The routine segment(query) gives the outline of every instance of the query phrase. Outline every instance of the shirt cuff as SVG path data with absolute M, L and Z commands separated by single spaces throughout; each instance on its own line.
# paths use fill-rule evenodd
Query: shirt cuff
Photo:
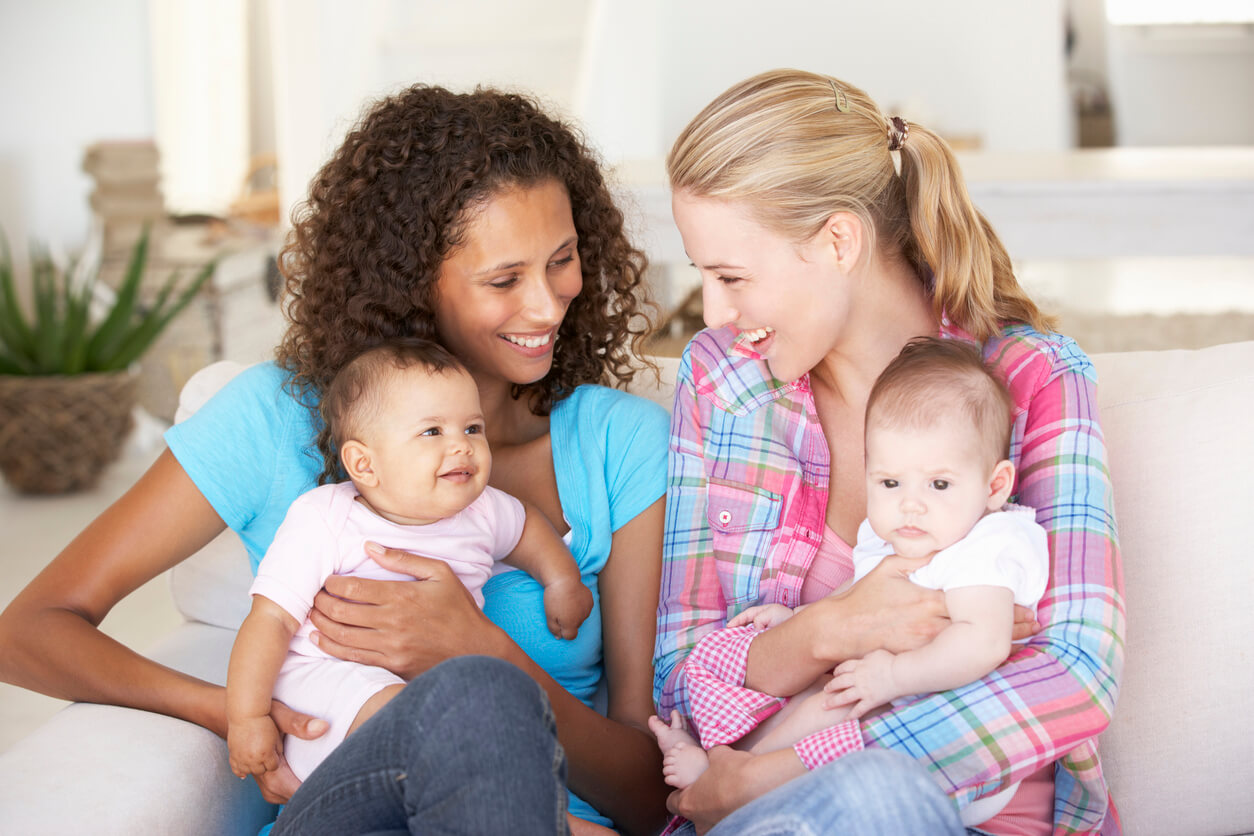
M 734 743 L 782 707 L 784 700 L 743 687 L 747 666 L 747 654 L 750 643 L 760 631 L 751 625 L 722 629 L 708 635 L 693 649 L 683 667 L 693 725 L 704 748 Z
M 742 686 L 747 672 L 747 656 L 750 643 L 760 631 L 751 624 L 740 627 L 724 628 L 707 634 L 691 651 L 685 665 L 699 666 L 705 673 L 731 685 Z
M 795 744 L 792 748 L 809 771 L 832 762 L 845 755 L 864 749 L 859 720 L 849 719 L 803 738 Z

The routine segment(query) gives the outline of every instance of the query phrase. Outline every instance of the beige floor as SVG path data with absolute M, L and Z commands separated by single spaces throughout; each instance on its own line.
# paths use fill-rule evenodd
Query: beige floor
M 1131 330 L 1130 343 L 1089 345 L 1091 351 L 1167 347 L 1192 342 L 1195 335 L 1181 335 L 1179 327 L 1167 327 L 1160 315 L 1182 312 L 1198 317 L 1223 314 L 1204 328 L 1201 344 L 1254 338 L 1254 258 L 1221 259 L 1130 259 L 1031 263 L 1020 266 L 1020 276 L 1029 290 L 1054 310 L 1065 309 L 1095 335 L 1091 340 L 1125 338 L 1117 332 Z M 68 541 L 115 498 L 121 495 L 161 450 L 160 427 L 150 423 L 141 425 L 122 460 L 107 471 L 100 485 L 92 491 L 60 499 L 18 496 L 0 481 L 0 606 L 5 606 Z M 141 650 L 182 620 L 171 601 L 165 576 L 146 585 L 116 607 L 102 625 L 106 632 L 128 645 Z M 55 712 L 64 703 L 0 683 L 0 752 Z M 1103 314 L 1117 318 L 1119 322 L 1093 319 Z M 1213 327 L 1222 324 L 1227 329 L 1220 333 Z

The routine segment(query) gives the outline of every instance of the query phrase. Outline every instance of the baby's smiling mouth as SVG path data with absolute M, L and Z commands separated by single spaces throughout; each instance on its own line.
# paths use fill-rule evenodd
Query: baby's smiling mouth
M 475 468 L 468 466 L 464 466 L 447 470 L 438 474 L 439 478 L 457 482 L 462 482 L 470 480 L 474 475 L 477 472 Z

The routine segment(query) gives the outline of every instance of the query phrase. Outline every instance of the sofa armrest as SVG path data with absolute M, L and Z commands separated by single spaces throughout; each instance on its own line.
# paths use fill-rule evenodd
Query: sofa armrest
M 206 729 L 184 721 L 145 711 L 75 702 L 0 756 L 0 804 L 6 833 L 104 833 L 254 834 L 275 815 L 276 808 L 261 797 L 255 781 L 241 781 L 230 772 L 225 742 Z M 235 631 L 188 622 L 148 651 L 151 657 L 177 669 L 212 681 L 223 682 Z

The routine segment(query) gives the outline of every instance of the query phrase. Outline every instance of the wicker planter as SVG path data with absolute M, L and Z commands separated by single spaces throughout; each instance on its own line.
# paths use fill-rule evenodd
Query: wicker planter
M 0 472 L 13 488 L 23 493 L 54 494 L 93 487 L 105 466 L 116 459 L 133 426 L 132 411 L 136 402 L 136 376 L 129 371 L 61 376 L 0 376 Z

